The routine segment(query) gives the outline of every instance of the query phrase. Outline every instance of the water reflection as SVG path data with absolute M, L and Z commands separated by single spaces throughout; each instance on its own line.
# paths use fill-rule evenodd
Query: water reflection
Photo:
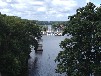
M 63 36 L 44 36 L 42 37 L 43 41 L 43 44 L 42 42 L 43 46 L 43 52 L 37 52 L 36 54 L 32 48 L 32 51 L 30 55 L 31 57 L 29 60 L 29 76 L 66 76 L 64 75 L 60 75 L 62 74 L 55 73 L 56 65 L 55 61 L 54 61 L 59 52 L 60 50 L 61 52 L 60 46 L 59 48 L 59 43 L 63 40 L 64 40 L 65 37 Z

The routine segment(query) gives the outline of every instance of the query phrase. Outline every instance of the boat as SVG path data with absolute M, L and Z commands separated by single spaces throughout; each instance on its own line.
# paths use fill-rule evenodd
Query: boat
M 37 52 L 38 51 L 43 51 L 42 46 L 43 48 L 42 44 L 38 44 Z
M 62 36 L 62 33 L 61 32 L 57 32 L 53 35 L 58 36 Z

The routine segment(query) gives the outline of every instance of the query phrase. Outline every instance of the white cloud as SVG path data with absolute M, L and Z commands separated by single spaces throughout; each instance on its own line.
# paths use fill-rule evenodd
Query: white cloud
M 63 17 L 63 14 L 57 14 L 57 17 Z
M 41 20 L 66 20 L 68 19 L 68 15 L 70 15 L 74 13 L 76 8 L 82 5 L 83 7 L 83 1 L 81 0 L 0 0 L 0 6 L 1 10 L 0 8 L 1 13 L 3 13 L 9 15 L 14 15 L 22 17 L 22 18 L 31 19 L 36 20 L 34 19 Z M 90 1 L 88 0 L 84 0 L 85 3 L 86 3 L 85 1 Z M 77 4 L 80 3 L 81 3 L 82 1 L 82 4 Z
M 90 2 L 90 0 L 86 0 L 86 3 Z
M 0 0 L 0 7 L 4 7 L 7 6 L 7 3 L 2 1 L 3 0 Z
M 46 8 L 44 7 L 40 7 L 36 10 L 40 12 L 45 12 L 46 10 Z
M 77 2 L 74 0 L 53 0 L 52 3 L 53 5 L 58 6 L 65 7 L 72 8 L 76 6 L 77 6 Z
M 54 0 L 51 2 L 55 5 L 65 5 L 68 6 L 66 5 L 71 6 L 75 6 L 76 2 L 75 0 Z
M 25 4 L 11 4 L 12 7 L 16 9 L 23 9 L 27 7 Z
M 6 9 L 0 9 L 0 11 L 4 12 L 8 12 L 6 13 L 10 12 L 10 10 L 5 8 Z
M 7 2 L 11 2 L 13 0 L 6 0 Z
M 46 15 L 47 14 L 49 15 L 56 14 L 59 12 L 53 8 L 49 8 L 51 9 L 47 9 Z
M 30 4 L 37 5 L 44 5 L 44 2 L 42 1 L 32 1 L 34 2 L 29 1 Z

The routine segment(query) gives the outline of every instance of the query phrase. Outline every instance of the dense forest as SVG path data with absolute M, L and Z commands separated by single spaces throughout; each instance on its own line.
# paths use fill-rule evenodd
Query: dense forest
M 29 55 L 31 51 L 31 46 L 37 47 L 38 43 L 37 38 L 38 40 L 41 36 L 40 31 L 41 31 L 39 26 L 35 23 L 37 22 L 33 20 L 21 19 L 20 17 L 14 16 L 8 16 L 5 14 L 1 14 L 0 12 L 0 71 L 2 75 L 3 76 L 28 76 L 28 63 Z

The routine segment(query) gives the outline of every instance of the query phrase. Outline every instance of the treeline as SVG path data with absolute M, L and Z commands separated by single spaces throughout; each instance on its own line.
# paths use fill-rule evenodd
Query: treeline
M 39 27 L 36 23 L 37 22 L 33 20 L 21 19 L 20 17 L 14 16 L 8 16 L 4 14 L 1 14 L 0 12 L 0 71 L 2 75 L 3 76 L 28 76 L 28 61 L 29 55 L 31 51 L 31 46 L 37 47 L 37 43 L 38 44 L 36 39 L 39 39 L 41 36 L 40 31 L 41 31 Z
M 52 23 L 52 28 L 54 31 L 59 30 L 59 31 L 63 31 L 66 26 L 68 25 L 68 21 L 57 21 Z
M 51 25 L 57 23 L 65 23 L 67 21 L 37 21 L 38 25 Z
M 52 30 L 56 31 L 59 30 L 59 31 L 64 29 L 65 25 L 66 27 L 68 23 L 68 21 L 37 21 L 37 24 L 40 25 L 42 31 L 44 31 L 48 30 L 48 25 L 52 25 Z

